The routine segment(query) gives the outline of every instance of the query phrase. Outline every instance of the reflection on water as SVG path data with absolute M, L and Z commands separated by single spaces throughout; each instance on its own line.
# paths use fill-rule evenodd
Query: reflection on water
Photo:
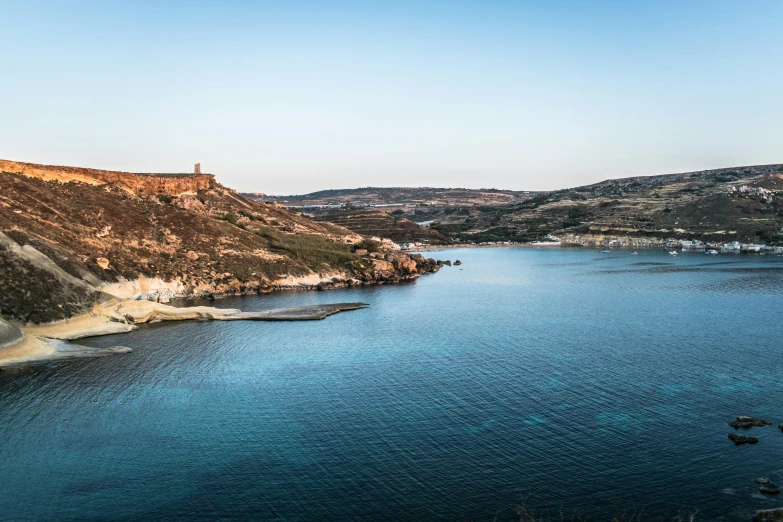
M 409 285 L 225 299 L 215 305 L 253 310 L 360 299 L 373 306 L 312 323 L 196 322 L 151 325 L 131 334 L 83 341 L 94 346 L 125 344 L 135 349 L 133 354 L 8 371 L 0 373 L 0 469 L 5 482 L 0 498 L 0 518 L 12 520 L 220 520 L 241 519 L 276 520 L 513 520 L 515 503 L 524 495 L 533 510 L 568 508 L 600 518 L 643 505 L 646 520 L 666 519 L 698 508 L 702 520 L 747 520 L 754 510 L 779 504 L 755 493 L 753 479 L 762 475 L 783 483 L 783 435 L 773 427 L 753 429 L 761 443 L 737 448 L 727 440 L 728 420 L 741 413 L 783 422 L 780 302 L 782 259 L 769 255 L 710 258 L 694 253 L 673 259 L 664 252 L 602 254 L 588 250 L 507 248 L 448 250 L 431 255 L 464 262 Z

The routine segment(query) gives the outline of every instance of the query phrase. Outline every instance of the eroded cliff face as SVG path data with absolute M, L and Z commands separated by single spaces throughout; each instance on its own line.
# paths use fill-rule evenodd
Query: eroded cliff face
M 142 275 L 138 279 L 100 285 L 99 291 L 120 299 L 150 300 L 164 303 L 179 298 L 216 298 L 228 296 L 263 294 L 286 290 L 323 290 L 384 284 L 395 284 L 414 280 L 424 274 L 437 272 L 445 263 L 416 254 L 408 254 L 400 251 L 384 252 L 382 258 L 366 256 L 357 259 L 353 266 L 332 268 L 298 275 L 287 274 L 273 279 L 256 273 L 243 281 L 231 274 L 217 274 L 217 278 L 207 274 L 169 280 L 158 277 L 151 278 Z
M 0 172 L 8 172 L 41 179 L 48 181 L 58 181 L 62 183 L 73 182 L 85 183 L 91 185 L 117 184 L 136 196 L 157 195 L 164 195 L 178 196 L 184 194 L 194 194 L 201 190 L 208 190 L 214 183 L 214 174 L 174 174 L 152 173 L 148 174 L 101 170 L 97 169 L 62 166 L 52 166 L 35 164 L 4 160 L 0 160 Z
M 250 201 L 210 179 L 205 189 L 197 181 L 187 186 L 188 178 L 163 178 L 134 189 L 133 180 L 148 181 L 144 176 L 64 167 L 50 167 L 0 161 L 0 285 L 6 292 L 0 299 L 0 314 L 21 322 L 45 322 L 73 317 L 109 296 L 161 300 L 183 297 L 205 297 L 260 293 L 289 288 L 322 289 L 343 286 L 402 282 L 439 269 L 436 262 L 389 250 L 370 252 L 356 245 L 365 238 L 342 227 L 326 222 L 317 222 L 273 204 Z M 166 197 L 148 191 L 164 190 Z

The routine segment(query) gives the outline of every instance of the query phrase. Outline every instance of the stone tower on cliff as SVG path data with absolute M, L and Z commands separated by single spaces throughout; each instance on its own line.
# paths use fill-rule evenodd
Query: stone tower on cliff
M 199 175 L 201 174 L 201 170 L 200 163 L 196 163 L 195 166 L 194 170 L 194 174 Z

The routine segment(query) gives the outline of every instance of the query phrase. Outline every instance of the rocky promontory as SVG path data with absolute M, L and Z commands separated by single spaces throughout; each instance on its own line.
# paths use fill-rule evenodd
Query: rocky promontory
M 207 307 L 185 310 L 160 304 L 179 298 L 218 298 L 224 296 L 260 294 L 289 289 L 324 290 L 342 287 L 402 283 L 439 270 L 444 263 L 399 250 L 387 239 L 362 236 L 329 222 L 318 222 L 279 206 L 249 200 L 221 185 L 209 174 L 139 174 L 72 167 L 49 166 L 0 160 L 0 307 L 0 316 L 8 321 L 0 324 L 0 361 L 71 357 L 81 354 L 96 355 L 96 351 L 62 342 L 92 335 L 104 335 L 132 331 L 139 322 L 195 318 L 219 320 L 292 320 L 319 319 L 336 312 L 364 307 L 356 303 L 341 303 L 308 309 L 253 313 Z M 145 320 L 127 311 L 136 308 L 153 311 Z
M 314 221 L 278 206 L 249 200 L 218 183 L 211 174 L 138 174 L 71 167 L 48 166 L 0 160 L 0 280 L 5 291 L 0 296 L 0 315 L 21 324 L 51 322 L 76 316 L 109 297 L 167 301 L 177 298 L 259 294 L 288 289 L 324 290 L 341 287 L 397 283 L 417 279 L 420 275 L 437 271 L 441 265 L 430 259 L 396 250 L 392 242 L 376 238 L 366 238 L 334 224 Z
M 30 325 L 20 329 L 0 319 L 0 367 L 12 366 L 66 359 L 94 357 L 131 352 L 130 348 L 119 346 L 104 348 L 89 347 L 69 342 L 89 337 L 126 333 L 138 329 L 138 324 L 168 321 L 197 320 L 235 321 L 297 321 L 320 320 L 337 313 L 365 308 L 370 305 L 361 302 L 335 303 L 251 312 L 202 306 L 190 307 L 175 307 L 150 301 L 128 300 L 111 300 L 111 302 L 95 305 L 89 313 L 78 316 L 71 320 L 39 325 Z

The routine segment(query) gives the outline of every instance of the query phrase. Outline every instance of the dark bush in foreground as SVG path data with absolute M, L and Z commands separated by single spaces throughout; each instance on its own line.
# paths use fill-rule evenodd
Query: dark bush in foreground
M 5 317 L 25 323 L 43 323 L 69 318 L 89 309 L 97 300 L 98 294 L 77 286 L 62 283 L 46 271 L 38 268 L 28 262 L 13 255 L 4 247 L 0 246 L 0 308 L 0 313 Z

